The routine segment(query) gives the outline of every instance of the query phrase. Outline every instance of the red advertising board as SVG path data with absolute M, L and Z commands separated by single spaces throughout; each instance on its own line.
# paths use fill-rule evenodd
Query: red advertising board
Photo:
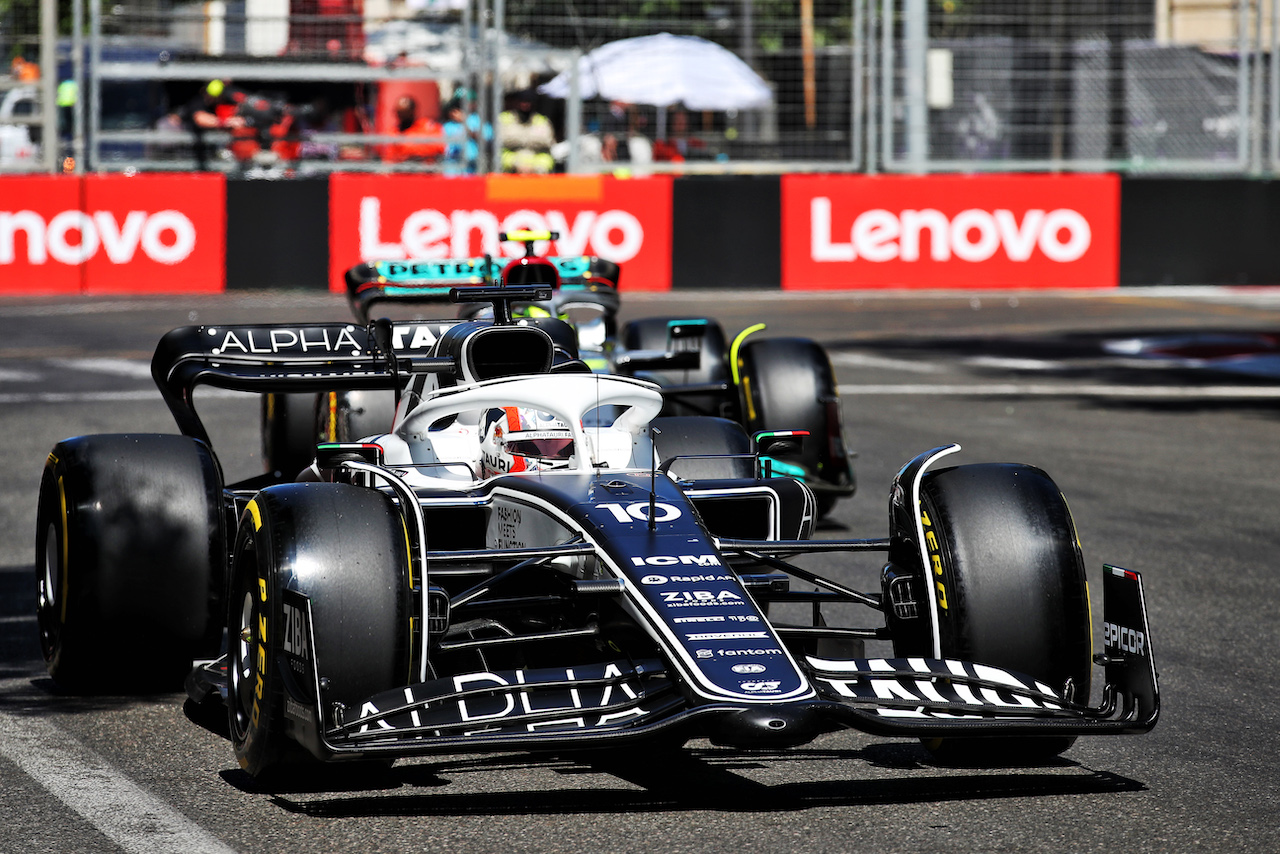
M 0 179 L 0 294 L 115 293 L 189 293 L 222 291 L 224 285 L 225 227 L 225 179 L 219 174 L 159 174 L 155 175 L 19 176 Z
M 1103 175 L 942 175 L 920 176 L 792 175 L 782 177 L 782 285 L 784 289 L 933 288 L 1028 288 L 1113 287 L 1118 285 L 1119 176 Z
M 361 261 L 465 257 L 486 254 L 514 257 L 524 254 L 522 245 L 497 241 L 499 232 L 527 229 L 557 231 L 561 237 L 549 248 L 540 245 L 537 250 L 559 255 L 594 254 L 622 265 L 623 290 L 669 290 L 671 279 L 672 184 L 668 176 L 623 180 L 609 176 L 525 176 L 449 177 L 422 175 L 366 175 L 338 172 L 330 181 L 330 269 L 332 290 L 342 291 L 344 270 Z

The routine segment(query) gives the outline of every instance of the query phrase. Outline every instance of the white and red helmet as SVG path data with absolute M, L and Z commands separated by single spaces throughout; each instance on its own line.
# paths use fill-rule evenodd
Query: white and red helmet
M 505 407 L 487 411 L 481 421 L 482 475 L 486 477 L 515 472 L 548 470 L 567 466 L 574 452 L 574 444 L 571 430 L 564 422 L 547 413 L 532 409 L 517 407 Z

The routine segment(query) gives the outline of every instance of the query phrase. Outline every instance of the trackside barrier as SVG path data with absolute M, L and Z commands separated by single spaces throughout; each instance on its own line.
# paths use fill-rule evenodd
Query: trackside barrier
M 348 175 L 294 182 L 226 181 L 221 175 L 153 174 L 0 177 L 0 295 L 207 293 L 233 288 L 333 288 L 346 268 L 362 259 L 516 255 L 521 247 L 497 242 L 497 233 L 522 227 L 560 231 L 555 254 L 596 254 L 623 262 L 622 290 L 786 288 L 801 289 L 1105 287 L 1162 284 L 1272 285 L 1280 282 L 1280 182 L 1235 179 L 1122 178 L 1112 175 L 799 175 L 621 179 L 610 176 L 576 176 L 463 178 Z
M 17 176 L 0 179 L 0 295 L 172 293 L 205 293 L 221 291 L 225 283 L 225 179 L 219 175 L 193 174 L 163 174 L 159 175 Z
M 1096 175 L 935 175 L 931 176 L 793 175 L 782 176 L 782 285 L 783 289 L 1061 287 L 1115 287 L 1118 283 L 1120 179 L 1114 174 Z

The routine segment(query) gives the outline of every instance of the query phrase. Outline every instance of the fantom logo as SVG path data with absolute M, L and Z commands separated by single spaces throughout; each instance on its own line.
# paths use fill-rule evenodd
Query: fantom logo
M 832 230 L 832 203 L 829 197 L 818 196 L 811 199 L 811 259 L 816 262 L 846 262 L 858 260 L 880 263 L 896 260 L 911 262 L 921 260 L 923 244 L 928 243 L 928 257 L 934 261 L 957 260 L 974 263 L 985 262 L 1000 253 L 1013 262 L 1027 262 L 1037 248 L 1051 262 L 1068 263 L 1079 260 L 1091 246 L 1092 234 L 1088 221 L 1080 212 L 1069 208 L 1025 210 L 1020 217 L 1009 209 L 965 209 L 951 217 L 936 209 L 907 209 L 896 212 L 884 209 L 864 210 L 855 217 L 846 243 Z
M 495 256 L 503 254 L 503 246 L 498 239 L 499 233 L 523 229 L 557 231 L 556 252 L 560 255 L 598 254 L 618 263 L 630 262 L 643 248 L 645 236 L 644 228 L 638 218 L 626 210 L 581 211 L 570 216 L 560 210 L 517 210 L 500 219 L 491 211 L 480 209 L 457 209 L 450 211 L 429 208 L 413 211 L 400 224 L 382 222 L 382 200 L 376 196 L 362 196 L 359 205 L 359 251 L 363 259 L 404 258 L 428 260 L 473 255 L 472 237 L 475 232 L 480 238 L 479 252 Z M 514 244 L 508 244 L 507 256 L 523 255 Z M 388 242 L 386 238 L 395 235 L 399 242 Z
M 114 264 L 127 264 L 133 261 L 138 249 L 150 260 L 167 265 L 175 265 L 187 259 L 196 247 L 197 231 L 191 220 L 180 211 L 169 209 L 149 213 L 141 210 L 129 211 L 121 222 L 112 211 L 97 210 L 91 213 L 77 210 L 62 211 L 47 221 L 41 214 L 30 210 L 0 211 L 0 264 L 13 264 L 18 258 L 19 245 L 25 241 L 25 261 L 33 265 L 43 265 L 50 261 L 68 265 L 80 265 L 102 252 Z

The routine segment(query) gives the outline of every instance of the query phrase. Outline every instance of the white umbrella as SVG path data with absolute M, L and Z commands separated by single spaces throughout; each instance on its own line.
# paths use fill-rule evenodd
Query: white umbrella
M 608 100 L 665 107 L 681 103 L 693 111 L 711 110 L 718 111 L 763 108 L 774 100 L 769 86 L 744 62 L 733 53 L 714 43 L 697 37 L 662 34 L 625 39 L 606 44 L 581 57 L 578 65 L 580 93 L 584 99 L 598 96 Z M 571 72 L 565 71 L 538 89 L 553 98 L 568 98 Z

